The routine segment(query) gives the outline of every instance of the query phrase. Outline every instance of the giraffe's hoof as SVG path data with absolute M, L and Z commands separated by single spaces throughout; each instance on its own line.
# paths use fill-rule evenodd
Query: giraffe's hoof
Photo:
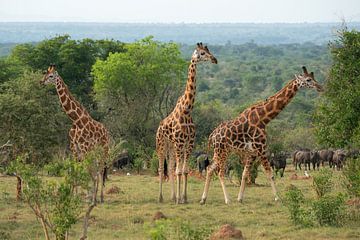
M 243 199 L 238 199 L 238 202 L 242 204 L 243 203 Z
M 163 197 L 161 196 L 159 196 L 158 202 L 161 203 L 163 203 Z
M 229 200 L 225 200 L 225 204 L 228 205 L 229 205 L 231 201 Z
M 200 205 L 204 205 L 206 201 L 205 199 L 201 199 L 200 204 Z

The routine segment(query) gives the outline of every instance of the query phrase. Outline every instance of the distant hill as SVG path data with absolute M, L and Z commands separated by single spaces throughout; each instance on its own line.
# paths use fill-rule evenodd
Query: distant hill
M 341 27 L 341 23 L 300 23 L 296 24 L 286 23 L 266 23 L 262 24 L 248 23 L 225 23 L 203 24 L 174 24 L 118 23 L 10 23 L 0 23 L 0 43 L 13 43 L 36 42 L 59 35 L 66 34 L 71 35 L 73 39 L 81 39 L 85 38 L 100 39 L 106 38 L 119 40 L 125 42 L 130 42 L 141 39 L 152 34 L 157 40 L 166 41 L 172 41 L 187 44 L 193 44 L 200 41 L 212 44 L 240 44 L 250 42 L 265 45 L 297 43 L 311 42 L 317 44 L 323 44 L 334 38 L 336 30 Z M 360 23 L 347 23 L 350 29 L 354 28 L 360 30 Z

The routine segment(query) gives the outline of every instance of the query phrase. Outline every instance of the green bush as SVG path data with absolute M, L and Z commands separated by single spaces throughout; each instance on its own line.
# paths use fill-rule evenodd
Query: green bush
M 212 229 L 203 226 L 197 227 L 193 224 L 189 222 L 179 219 L 162 219 L 154 222 L 153 226 L 147 226 L 150 239 L 155 240 L 164 240 L 168 239 L 175 240 L 199 240 L 208 239 L 211 233 Z
M 349 159 L 346 164 L 343 170 L 343 182 L 346 189 L 350 196 L 357 198 L 359 198 L 360 196 L 360 158 L 356 158 L 358 159 Z
M 285 194 L 285 203 L 290 213 L 290 218 L 295 225 L 299 225 L 303 227 L 309 227 L 313 225 L 312 216 L 312 215 L 309 209 L 305 209 L 303 206 L 305 202 L 305 198 L 301 190 L 295 186 L 294 185 L 290 185 L 286 191 Z
M 320 198 L 331 191 L 333 187 L 333 184 L 331 180 L 333 173 L 330 169 L 324 168 L 320 170 L 318 174 L 314 175 L 313 180 L 313 186 L 317 194 L 318 198 Z
M 64 162 L 56 161 L 51 163 L 50 163 L 44 166 L 44 170 L 46 171 L 49 176 L 54 176 L 58 177 L 61 176 L 61 173 L 64 168 Z
M 313 202 L 312 208 L 314 213 L 314 215 L 317 221 L 321 226 L 326 225 L 333 226 L 337 226 L 341 225 L 343 217 L 344 217 L 345 209 L 345 199 L 343 195 L 339 194 L 340 195 L 334 196 L 326 195 Z
M 152 174 L 156 176 L 158 175 L 159 162 L 156 151 L 154 151 L 152 155 L 152 157 L 150 161 L 150 169 Z

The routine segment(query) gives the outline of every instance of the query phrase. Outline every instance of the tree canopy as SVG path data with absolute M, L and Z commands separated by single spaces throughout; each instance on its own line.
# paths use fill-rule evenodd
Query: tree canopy
M 99 60 L 94 64 L 93 69 L 95 98 L 102 110 L 108 113 L 105 119 L 105 121 L 110 128 L 110 132 L 115 139 L 123 138 L 135 145 L 141 144 L 146 147 L 154 147 L 154 134 L 160 120 L 166 116 L 173 108 L 181 86 L 185 85 L 186 63 L 181 57 L 178 46 L 174 43 L 163 43 L 155 41 L 150 37 L 144 39 L 130 44 L 126 44 L 124 52 L 110 54 L 106 60 Z
M 315 123 L 316 127 L 316 133 L 319 140 L 323 145 L 334 147 L 344 147 L 348 145 L 353 145 L 360 146 L 360 76 L 359 72 L 360 66 L 360 32 L 354 30 L 350 31 L 344 29 L 339 32 L 339 38 L 330 44 L 333 63 L 330 70 L 328 80 L 326 86 L 326 91 L 322 98 L 317 110 Z

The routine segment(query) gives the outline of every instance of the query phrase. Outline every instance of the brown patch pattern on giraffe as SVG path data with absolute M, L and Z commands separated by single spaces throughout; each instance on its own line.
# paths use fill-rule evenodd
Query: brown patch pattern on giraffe
M 206 202 L 211 176 L 216 169 L 219 169 L 219 177 L 222 187 L 226 205 L 230 201 L 225 187 L 224 178 L 225 168 L 228 155 L 232 152 L 236 153 L 242 158 L 245 164 L 238 199 L 238 201 L 242 201 L 245 185 L 245 180 L 249 175 L 249 170 L 252 163 L 256 158 L 259 158 L 264 169 L 271 184 L 275 198 L 277 198 L 277 193 L 273 179 L 269 161 L 266 154 L 267 147 L 266 142 L 266 135 L 265 128 L 267 124 L 279 114 L 295 95 L 298 89 L 302 87 L 314 88 L 321 92 L 322 88 L 315 80 L 313 73 L 307 73 L 305 66 L 303 75 L 298 75 L 276 94 L 264 101 L 253 105 L 246 109 L 235 119 L 222 123 L 212 131 L 209 137 L 208 148 L 214 148 L 213 162 L 208 168 L 204 191 L 202 196 L 201 205 Z
M 188 161 L 194 145 L 195 131 L 195 126 L 191 114 L 195 100 L 196 88 L 196 66 L 198 62 L 205 61 L 210 61 L 213 63 L 217 63 L 216 59 L 210 52 L 206 46 L 204 46 L 200 43 L 198 43 L 191 60 L 188 71 L 188 76 L 184 94 L 179 98 L 173 111 L 164 119 L 160 122 L 156 136 L 156 150 L 159 160 L 159 173 L 160 177 L 159 190 L 159 202 L 163 202 L 162 189 L 162 183 L 164 171 L 164 162 L 166 157 L 169 160 L 168 167 L 169 178 L 171 186 L 171 198 L 178 203 L 183 203 L 187 202 L 187 189 Z M 181 175 L 182 177 L 183 187 L 181 197 L 180 194 L 180 189 Z M 173 176 L 176 171 L 176 196 L 175 193 L 175 188 Z M 174 169 L 176 161 L 176 170 Z
M 81 161 L 85 154 L 92 150 L 95 146 L 99 145 L 103 147 L 105 156 L 103 157 L 107 158 L 109 147 L 109 135 L 107 130 L 104 125 L 98 122 L 91 117 L 83 106 L 78 102 L 75 99 L 71 94 L 68 88 L 62 79 L 57 73 L 54 65 L 51 65 L 41 82 L 44 84 L 50 83 L 55 84 L 57 93 L 60 101 L 61 106 L 72 122 L 72 126 L 69 132 L 70 148 L 74 156 L 77 160 Z M 101 185 L 100 201 L 103 202 L 103 182 Z M 103 175 L 103 171 L 102 169 L 100 178 L 104 182 Z M 106 162 L 102 162 L 103 166 Z

